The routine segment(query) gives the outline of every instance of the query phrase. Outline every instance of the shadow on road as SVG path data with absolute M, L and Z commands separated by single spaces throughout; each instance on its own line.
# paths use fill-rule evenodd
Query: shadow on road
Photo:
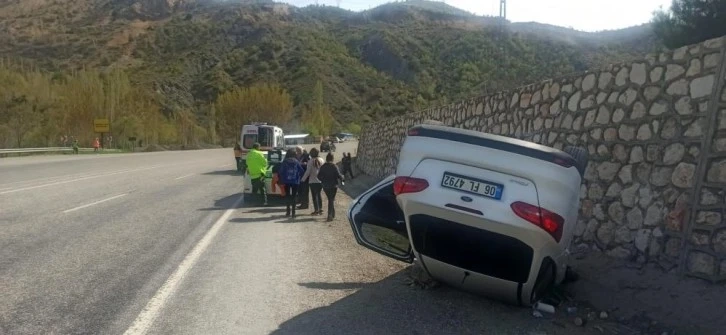
M 213 207 L 198 209 L 202 211 L 225 210 L 233 208 L 235 209 L 244 208 L 250 208 L 251 206 L 243 201 L 239 202 L 238 206 L 234 206 L 237 201 L 239 200 L 243 193 L 237 193 L 215 200 Z
M 551 321 L 532 317 L 531 310 L 503 304 L 443 286 L 432 290 L 417 289 L 406 285 L 407 270 L 402 270 L 378 282 L 368 284 L 364 283 L 299 283 L 299 285 L 313 289 L 333 290 L 342 289 L 359 289 L 358 291 L 330 305 L 311 310 L 296 316 L 280 325 L 272 334 L 461 334 L 475 333 L 497 334 L 530 334 L 537 331 L 548 334 L 554 333 L 577 334 L 573 330 L 567 331 L 560 326 L 553 326 Z M 568 329 L 575 326 L 563 325 Z
M 276 223 L 292 223 L 313 222 L 317 221 L 311 217 L 298 217 L 294 219 L 289 218 L 284 215 L 284 209 L 278 212 L 283 214 L 263 217 L 241 218 L 234 218 L 229 220 L 229 222 L 234 223 L 266 223 L 271 220 L 276 221 Z
M 238 176 L 242 177 L 242 173 L 235 170 L 217 170 L 219 171 L 214 171 L 203 173 L 203 175 L 231 175 Z
M 313 282 L 309 282 L 307 283 L 298 283 L 298 285 L 308 288 L 312 289 L 333 290 L 339 290 L 358 289 L 364 286 L 368 285 L 368 283 L 357 282 L 349 283 L 335 283 Z

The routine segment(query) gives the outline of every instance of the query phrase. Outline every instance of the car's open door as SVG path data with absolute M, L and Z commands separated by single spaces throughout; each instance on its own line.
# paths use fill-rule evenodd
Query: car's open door
M 348 218 L 351 224 L 357 242 L 365 247 L 394 259 L 409 263 L 413 263 L 413 255 L 406 227 L 404 215 L 397 202 L 393 190 L 393 184 L 395 176 L 390 176 L 363 193 L 353 201 L 348 211 Z

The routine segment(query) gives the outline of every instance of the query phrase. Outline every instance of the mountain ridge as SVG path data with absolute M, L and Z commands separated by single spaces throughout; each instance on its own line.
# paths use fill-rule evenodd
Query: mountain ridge
M 499 32 L 499 18 L 472 15 L 440 2 L 414 1 L 385 4 L 366 11 L 355 12 L 329 6 L 309 6 L 301 7 L 268 1 L 222 2 L 207 0 L 88 0 L 71 2 L 59 0 L 0 2 L 0 28 L 11 33 L 0 37 L 0 53 L 9 57 L 28 60 L 49 71 L 90 67 L 121 67 L 129 71 L 135 83 L 147 86 L 160 95 L 160 101 L 167 113 L 206 105 L 231 85 L 244 86 L 259 82 L 278 82 L 291 92 L 298 110 L 308 102 L 316 80 L 323 80 L 326 89 L 325 102 L 331 106 L 339 123 L 365 122 L 479 94 L 580 71 L 610 63 L 630 60 L 657 46 L 647 25 L 602 33 L 580 32 L 557 26 L 528 23 L 506 23 L 504 32 Z

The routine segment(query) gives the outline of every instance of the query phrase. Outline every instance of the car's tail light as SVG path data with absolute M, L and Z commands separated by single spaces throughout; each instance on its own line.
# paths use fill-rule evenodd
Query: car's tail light
M 408 193 L 414 193 L 422 191 L 426 189 L 429 185 L 427 180 L 419 178 L 407 177 L 396 177 L 394 180 L 394 194 L 397 195 Z
M 419 135 L 420 127 L 414 127 L 410 129 L 409 129 L 407 133 L 408 136 L 417 136 Z
M 564 226 L 564 218 L 556 213 L 552 212 L 540 207 L 522 202 L 513 202 L 511 207 L 515 214 L 529 222 L 538 226 L 550 234 L 558 243 L 561 239 Z

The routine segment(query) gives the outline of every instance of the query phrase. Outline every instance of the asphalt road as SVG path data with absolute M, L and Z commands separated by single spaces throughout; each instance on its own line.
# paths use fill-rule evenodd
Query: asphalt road
M 232 149 L 109 155 L 45 156 L 0 159 L 0 333 L 7 334 L 341 334 L 402 333 L 411 334 L 584 334 L 592 330 L 530 316 L 532 312 L 443 287 L 429 291 L 406 286 L 406 265 L 386 258 L 357 245 L 343 214 L 350 199 L 342 191 L 338 201 L 339 220 L 327 224 L 322 217 L 301 216 L 293 222 L 285 218 L 283 207 L 254 208 L 241 202 L 242 177 L 234 172 Z M 337 152 L 355 152 L 354 144 L 339 144 Z

